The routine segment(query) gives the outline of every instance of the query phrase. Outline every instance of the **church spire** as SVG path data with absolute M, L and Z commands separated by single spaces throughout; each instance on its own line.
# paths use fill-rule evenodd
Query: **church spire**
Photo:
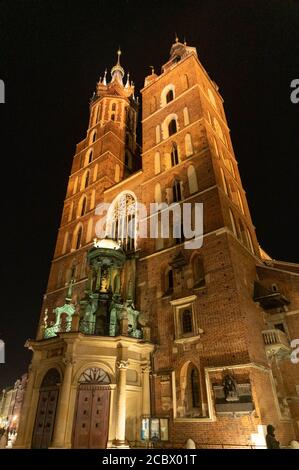
M 118 82 L 123 86 L 123 84 L 124 70 L 120 64 L 120 58 L 121 52 L 120 47 L 117 52 L 118 57 L 116 65 L 111 69 L 111 82 L 117 81 Z

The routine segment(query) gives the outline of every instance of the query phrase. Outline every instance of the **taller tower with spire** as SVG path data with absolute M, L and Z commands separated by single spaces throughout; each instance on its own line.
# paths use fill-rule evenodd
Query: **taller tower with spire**
M 105 71 L 90 102 L 90 117 L 86 136 L 76 149 L 47 289 L 44 299 L 36 340 L 27 341 L 33 356 L 16 447 L 64 447 L 69 448 L 142 447 L 153 441 L 159 446 L 180 447 L 191 437 L 200 447 L 265 445 L 264 428 L 270 422 L 276 426 L 284 445 L 298 434 L 298 410 L 296 396 L 299 379 L 298 367 L 290 359 L 290 339 L 299 337 L 298 322 L 299 265 L 274 261 L 260 249 L 241 180 L 219 89 L 199 60 L 197 50 L 176 38 L 159 76 L 154 70 L 145 79 L 142 95 L 142 167 L 138 169 L 138 148 L 136 137 L 138 102 L 134 96 L 134 88 L 120 63 L 120 51 L 109 82 Z M 186 228 L 198 223 L 197 203 L 203 204 L 203 244 L 191 245 Z M 98 204 L 108 203 L 105 237 L 95 238 L 99 220 Z M 162 222 L 170 207 L 179 211 L 183 218 L 170 216 L 168 228 Z M 191 208 L 189 220 L 185 220 L 184 208 L 188 203 Z M 154 218 L 150 210 L 152 202 L 159 209 Z

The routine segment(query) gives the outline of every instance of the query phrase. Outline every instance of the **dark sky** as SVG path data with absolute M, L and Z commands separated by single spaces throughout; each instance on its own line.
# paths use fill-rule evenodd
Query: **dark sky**
M 123 52 L 121 62 L 139 90 L 151 64 L 159 71 L 162 64 L 167 61 L 175 32 L 190 45 L 197 47 L 199 58 L 219 87 L 223 97 L 237 159 L 260 243 L 275 259 L 299 262 L 298 241 L 298 200 L 299 106 L 290 102 L 290 81 L 299 77 L 299 2 L 287 0 L 239 0 L 127 1 L 103 0 L 78 2 L 68 1 L 10 1 L 0 1 L 0 77 L 6 84 L 6 104 L 0 104 L 1 143 L 2 231 L 0 333 L 6 344 L 6 365 L 0 364 L 0 387 L 12 384 L 26 369 L 31 356 L 23 347 L 26 340 L 35 336 L 43 295 L 45 291 L 75 145 L 85 136 L 88 119 L 88 103 L 100 75 L 114 64 L 119 43 Z

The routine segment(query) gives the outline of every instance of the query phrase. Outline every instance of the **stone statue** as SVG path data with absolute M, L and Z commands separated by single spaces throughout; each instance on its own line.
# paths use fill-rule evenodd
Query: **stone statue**
M 226 401 L 238 401 L 239 399 L 237 389 L 237 385 L 233 377 L 229 374 L 228 374 L 224 376 L 223 385 L 223 389 Z

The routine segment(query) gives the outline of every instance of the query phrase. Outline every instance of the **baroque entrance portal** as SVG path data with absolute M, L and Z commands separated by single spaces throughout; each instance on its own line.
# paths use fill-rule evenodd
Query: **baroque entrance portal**
M 39 448 L 48 448 L 51 443 L 53 433 L 59 390 L 59 384 L 61 380 L 59 372 L 54 367 L 46 373 L 41 385 L 34 430 L 32 440 L 32 448 L 38 449 Z
M 108 435 L 109 421 L 110 387 L 110 380 L 108 375 L 102 369 L 96 368 L 90 368 L 83 372 L 79 380 L 79 384 L 77 398 L 73 439 L 73 448 L 106 448 Z

